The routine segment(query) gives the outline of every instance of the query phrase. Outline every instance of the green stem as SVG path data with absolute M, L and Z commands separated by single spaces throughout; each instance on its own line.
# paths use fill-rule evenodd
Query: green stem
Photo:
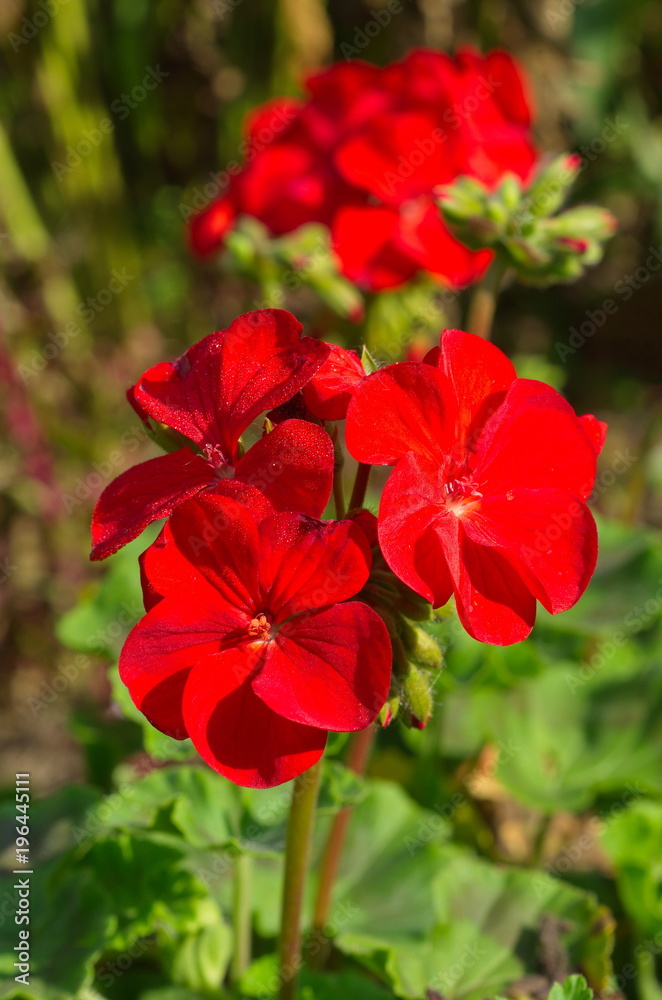
M 329 914 L 333 887 L 337 876 L 348 826 L 352 811 L 351 807 L 344 807 L 334 817 L 322 858 L 313 923 L 314 930 L 322 931 Z M 373 723 L 365 729 L 357 732 L 353 735 L 345 763 L 348 769 L 361 776 L 365 771 L 376 734 L 376 727 Z M 320 965 L 326 956 L 320 952 Z
M 486 339 L 490 339 L 492 327 L 499 291 L 506 268 L 501 259 L 497 256 L 474 292 L 469 307 L 466 326 L 467 330 Z
M 250 965 L 251 957 L 251 938 L 252 934 L 251 907 L 252 857 L 247 853 L 241 853 L 236 857 L 234 869 L 234 889 L 233 918 L 235 938 L 231 972 L 233 982 L 237 983 L 241 976 Z
M 353 488 L 348 508 L 350 511 L 359 508 L 363 505 L 372 465 L 359 463 Z
M 280 957 L 280 1000 L 293 1000 L 296 993 L 296 976 L 301 964 L 301 914 L 310 855 L 313 829 L 322 765 L 322 758 L 314 766 L 296 779 L 293 791 L 286 837 L 284 880 L 279 953 Z

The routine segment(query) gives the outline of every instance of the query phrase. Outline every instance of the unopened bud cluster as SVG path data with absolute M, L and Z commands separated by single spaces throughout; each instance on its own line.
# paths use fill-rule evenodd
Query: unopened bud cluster
M 393 652 L 393 668 L 391 690 L 377 720 L 380 725 L 387 726 L 398 716 L 407 727 L 424 729 L 433 711 L 433 690 L 435 675 L 443 666 L 443 656 L 439 644 L 422 624 L 432 620 L 433 612 L 430 603 L 410 589 L 391 572 L 380 553 L 374 553 L 373 558 L 373 569 L 368 583 L 360 595 L 361 599 L 374 608 L 386 624 L 391 640 Z
M 580 169 L 581 157 L 562 155 L 541 170 L 528 189 L 512 174 L 506 174 L 494 191 L 473 177 L 460 177 L 454 184 L 438 189 L 439 205 L 445 220 L 460 240 L 475 250 L 488 248 L 496 251 L 504 264 L 515 272 L 520 280 L 530 284 L 543 285 L 576 280 L 588 266 L 595 264 L 602 258 L 605 242 L 614 232 L 616 223 L 610 212 L 596 206 L 582 205 L 559 212 Z

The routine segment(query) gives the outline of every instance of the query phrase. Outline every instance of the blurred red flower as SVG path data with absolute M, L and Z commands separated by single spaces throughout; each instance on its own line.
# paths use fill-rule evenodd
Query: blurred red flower
M 580 598 L 593 572 L 597 555 L 596 526 L 585 502 L 594 484 L 597 456 L 603 444 L 606 426 L 592 416 L 578 417 L 557 391 L 540 382 L 518 378 L 510 361 L 498 348 L 474 335 L 448 329 L 423 363 L 401 363 L 373 373 L 358 388 L 347 412 L 347 446 L 359 462 L 396 465 L 383 491 L 379 514 L 379 539 L 385 559 L 401 580 L 439 608 L 454 594 L 459 618 L 469 634 L 482 641 L 504 646 L 525 638 L 533 626 L 537 599 L 553 614 L 568 609 Z
M 145 552 L 142 562 L 147 614 L 131 631 L 120 657 L 120 674 L 138 708 L 157 729 L 180 740 L 189 736 L 206 763 L 239 785 L 265 788 L 292 779 L 314 764 L 323 752 L 328 731 L 355 731 L 372 723 L 387 696 L 390 682 L 391 644 L 384 624 L 371 607 L 351 599 L 367 581 L 371 558 L 365 534 L 351 521 L 325 523 L 300 514 L 276 513 L 258 521 L 236 501 L 207 492 L 177 508 L 157 543 Z
M 507 170 L 526 180 L 537 158 L 531 138 L 531 107 L 522 74 L 509 54 L 496 50 L 483 57 L 471 49 L 460 50 L 454 60 L 442 53 L 422 49 L 411 52 L 402 61 L 380 68 L 356 60 L 337 64 L 307 79 L 307 99 L 273 101 L 256 111 L 247 121 L 245 167 L 231 179 L 228 190 L 190 223 L 190 243 L 195 252 L 204 256 L 219 248 L 237 215 L 251 215 L 263 222 L 274 236 L 287 233 L 310 221 L 330 227 L 333 247 L 344 273 L 359 286 L 372 291 L 397 286 L 422 269 L 457 287 L 474 281 L 489 263 L 490 253 L 469 251 L 448 232 L 433 199 L 435 189 L 465 173 L 495 185 Z
M 259 414 L 290 399 L 309 381 L 329 355 L 328 345 L 308 337 L 301 337 L 302 326 L 291 314 L 281 310 L 260 310 L 240 316 L 224 331 L 213 333 L 189 349 L 175 363 L 161 363 L 148 370 L 127 395 L 141 419 L 163 424 L 180 434 L 183 447 L 128 469 L 105 488 L 98 501 L 92 521 L 92 560 L 103 559 L 139 535 L 150 522 L 169 515 L 183 501 L 205 489 L 259 504 L 258 490 L 275 510 L 297 510 L 312 516 L 321 516 L 331 493 L 333 473 L 333 446 L 324 429 L 302 419 L 286 420 L 241 455 L 239 437 Z

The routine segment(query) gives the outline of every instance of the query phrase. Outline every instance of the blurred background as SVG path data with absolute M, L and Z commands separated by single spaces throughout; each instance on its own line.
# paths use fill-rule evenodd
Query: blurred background
M 106 667 L 127 629 L 140 614 L 136 589 L 116 568 L 108 598 L 108 568 L 88 563 L 90 517 L 95 500 L 110 478 L 153 453 L 123 392 L 147 366 L 176 354 L 258 302 L 260 290 L 212 263 L 193 259 L 186 247 L 183 221 L 206 200 L 205 187 L 238 158 L 244 114 L 272 95 L 298 93 L 304 73 L 351 54 L 381 65 L 422 44 L 449 51 L 462 44 L 505 48 L 522 62 L 536 95 L 536 139 L 544 152 L 578 151 L 586 159 L 572 199 L 603 204 L 619 221 L 603 262 L 576 284 L 544 290 L 512 286 L 501 297 L 493 338 L 526 373 L 560 387 L 580 413 L 592 411 L 611 425 L 593 508 L 604 517 L 607 559 L 581 608 L 565 617 L 563 657 L 572 661 L 578 686 L 592 681 L 591 658 L 625 621 L 626 644 L 598 675 L 602 684 L 611 670 L 621 686 L 607 697 L 602 687 L 579 719 L 578 701 L 523 654 L 486 656 L 479 665 L 473 648 L 450 662 L 439 694 L 443 732 L 414 747 L 391 733 L 375 760 L 374 773 L 400 780 L 423 802 L 431 796 L 421 779 L 433 744 L 467 773 L 514 730 L 531 739 L 538 771 L 522 772 L 522 758 L 502 761 L 503 781 L 474 786 L 473 811 L 461 836 L 511 861 L 542 864 L 600 801 L 601 763 L 609 756 L 608 735 L 626 724 L 616 708 L 625 705 L 636 731 L 619 757 L 619 789 L 643 773 L 661 795 L 662 733 L 650 711 L 660 704 L 659 664 L 662 593 L 662 411 L 660 335 L 662 277 L 662 4 L 654 0 L 401 0 L 377 33 L 364 29 L 387 4 L 374 0 L 4 0 L 0 6 L 0 531 L 1 747 L 0 784 L 8 786 L 17 770 L 31 772 L 34 792 L 48 794 L 73 782 L 92 782 L 108 790 L 116 763 L 142 750 L 137 725 L 123 720 L 111 697 Z M 305 323 L 314 320 L 318 306 L 303 288 L 285 302 Z M 557 651 L 560 634 L 544 619 L 536 651 Z M 511 721 L 498 733 L 473 717 L 479 712 Z M 556 737 L 579 767 L 550 759 Z M 335 332 L 351 347 L 363 336 L 346 324 Z M 461 320 L 455 304 L 445 318 L 451 327 Z M 487 688 L 473 700 L 477 675 Z M 82 600 L 84 621 L 70 618 Z M 558 839 L 545 842 L 552 822 Z

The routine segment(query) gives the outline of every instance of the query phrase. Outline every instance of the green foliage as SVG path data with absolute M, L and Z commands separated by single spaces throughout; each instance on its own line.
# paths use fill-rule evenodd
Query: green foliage
M 602 837 L 603 844 L 616 868 L 616 877 L 622 902 L 628 914 L 644 935 L 657 936 L 662 930 L 662 871 L 659 864 L 662 854 L 662 802 L 642 800 L 633 802 L 613 816 L 608 823 Z

